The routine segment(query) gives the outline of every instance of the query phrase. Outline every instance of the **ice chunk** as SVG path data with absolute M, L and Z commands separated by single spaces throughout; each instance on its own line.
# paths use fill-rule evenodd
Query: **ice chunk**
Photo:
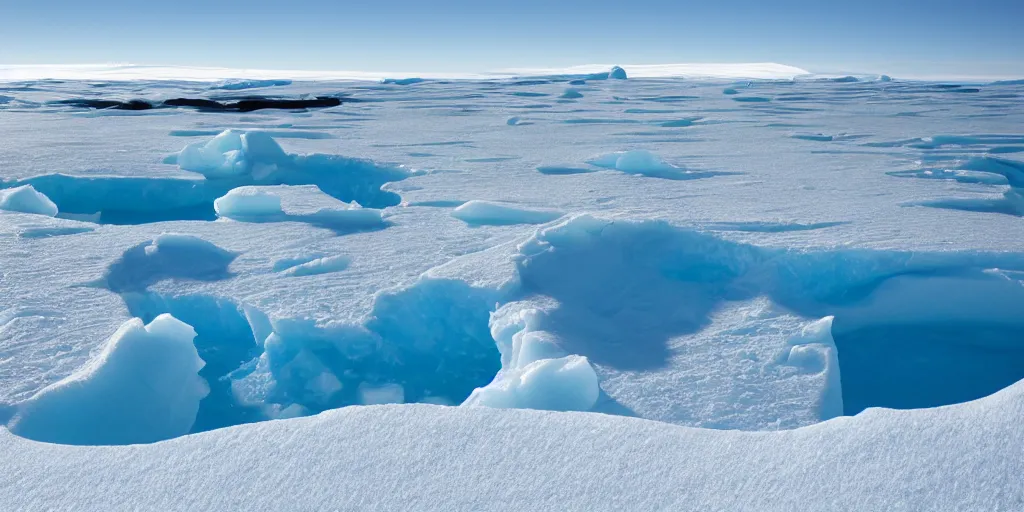
M 577 90 L 572 88 L 569 88 L 564 91 L 560 98 L 567 99 L 575 99 L 582 98 L 584 95 Z
M 586 357 L 573 355 L 556 359 L 542 359 L 531 363 L 523 368 L 507 370 L 496 378 L 494 382 L 485 387 L 476 389 L 462 406 L 482 406 L 498 408 L 523 408 L 562 411 L 587 411 L 595 405 L 600 392 L 597 376 Z
M 177 160 L 179 167 L 185 170 L 200 173 L 209 178 L 245 175 L 249 172 L 249 166 L 244 157 L 242 146 L 241 132 L 234 130 L 226 130 L 209 141 L 190 144 L 183 148 L 179 154 Z
M 550 210 L 533 210 L 500 203 L 477 200 L 473 200 L 465 203 L 454 210 L 451 215 L 471 225 L 503 225 L 526 224 L 542 224 L 556 219 L 562 216 L 561 212 Z
M 683 174 L 683 170 L 660 159 L 657 155 L 645 150 L 634 150 L 611 153 L 588 161 L 589 164 L 599 167 L 617 170 L 627 173 L 652 177 L 663 177 L 667 178 L 676 177 Z
M 25 185 L 0 191 L 0 210 L 4 210 L 16 212 L 45 215 L 52 217 L 57 215 L 58 211 L 58 207 L 45 195 L 37 191 L 30 185 Z
M 187 145 L 178 155 L 177 162 L 180 168 L 202 174 L 208 178 L 220 178 L 252 174 L 257 178 L 263 178 L 274 170 L 277 165 L 286 163 L 288 156 L 269 134 L 262 132 L 244 132 L 236 130 L 226 130 L 207 142 L 199 142 Z
M 83 445 L 147 443 L 180 436 L 189 432 L 195 420 L 200 401 L 208 394 L 207 383 L 197 374 L 204 364 L 192 342 L 196 334 L 192 327 L 164 313 L 145 326 L 137 317 L 124 323 L 89 363 L 74 374 L 44 389 L 20 405 L 9 427 L 14 434 L 40 441 Z
M 215 200 L 214 208 L 218 216 L 235 219 L 241 219 L 264 218 L 282 215 L 281 199 L 278 195 L 266 192 L 256 187 L 247 187 L 234 188 L 224 196 Z
M 390 384 L 374 385 L 364 382 L 359 385 L 358 391 L 360 403 L 364 405 L 393 404 L 399 404 L 404 403 L 404 390 L 401 385 L 392 383 Z

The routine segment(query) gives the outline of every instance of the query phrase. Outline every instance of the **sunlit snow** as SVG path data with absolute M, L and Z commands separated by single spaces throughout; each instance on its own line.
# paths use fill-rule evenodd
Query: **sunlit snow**
M 553 69 L 518 69 L 464 74 L 305 72 L 130 66 L 0 66 L 0 420 L 0 488 L 10 489 L 0 508 L 15 510 L 348 510 L 1017 510 L 1024 501 L 1020 422 L 1024 408 L 1024 83 L 973 84 L 913 81 L 881 75 L 817 75 L 777 64 L 601 65 Z

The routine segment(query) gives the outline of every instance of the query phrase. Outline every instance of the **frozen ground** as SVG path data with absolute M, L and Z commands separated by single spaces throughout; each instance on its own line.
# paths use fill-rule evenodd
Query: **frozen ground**
M 903 81 L 876 76 L 746 80 L 637 78 L 626 65 L 623 73 L 606 69 L 532 70 L 532 77 L 482 80 L 291 81 L 274 75 L 220 82 L 38 80 L 0 83 L 0 283 L 0 450 L 8 466 L 1 476 L 11 509 L 481 509 L 862 510 L 1017 510 L 1024 507 L 1021 413 L 1024 406 L 1024 87 L 1022 83 L 956 84 Z M 244 112 L 165 106 L 176 98 L 229 102 L 338 97 L 342 105 L 297 111 L 273 108 Z M 82 99 L 114 101 L 109 109 L 82 108 Z

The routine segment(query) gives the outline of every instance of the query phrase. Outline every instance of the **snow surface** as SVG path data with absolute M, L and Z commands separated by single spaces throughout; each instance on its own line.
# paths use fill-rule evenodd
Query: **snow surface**
M 72 98 L 156 99 L 234 94 L 202 82 L 141 80 L 142 68 L 133 82 L 27 81 L 1 85 L 0 195 L 29 198 L 48 215 L 0 214 L 0 423 L 0 452 L 5 506 L 18 510 L 332 509 L 1017 510 L 1024 502 L 1019 424 L 1024 394 L 1024 297 L 1022 84 L 936 84 L 858 75 L 686 80 L 644 78 L 659 70 L 624 65 L 628 80 L 609 79 L 611 65 L 445 82 L 410 73 L 384 83 L 308 82 L 301 76 L 225 75 L 266 87 L 236 93 L 297 97 L 335 94 L 344 104 L 322 109 L 236 113 L 89 110 L 54 102 Z

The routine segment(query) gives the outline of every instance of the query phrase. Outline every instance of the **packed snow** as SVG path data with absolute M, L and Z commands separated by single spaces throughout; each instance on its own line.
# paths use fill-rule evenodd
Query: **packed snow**
M 1024 501 L 1019 419 L 1024 411 L 1024 245 L 1020 239 L 1024 207 L 1024 83 L 971 84 L 912 81 L 880 75 L 815 75 L 777 64 L 629 66 L 602 65 L 471 74 L 283 72 L 126 66 L 0 68 L 0 255 L 0 425 L 1 488 L 18 490 L 1 501 L 12 510 L 350 509 L 355 510 L 1017 510 Z M 129 110 L 133 103 L 225 95 L 292 100 L 330 96 L 336 103 L 250 112 L 180 108 Z

